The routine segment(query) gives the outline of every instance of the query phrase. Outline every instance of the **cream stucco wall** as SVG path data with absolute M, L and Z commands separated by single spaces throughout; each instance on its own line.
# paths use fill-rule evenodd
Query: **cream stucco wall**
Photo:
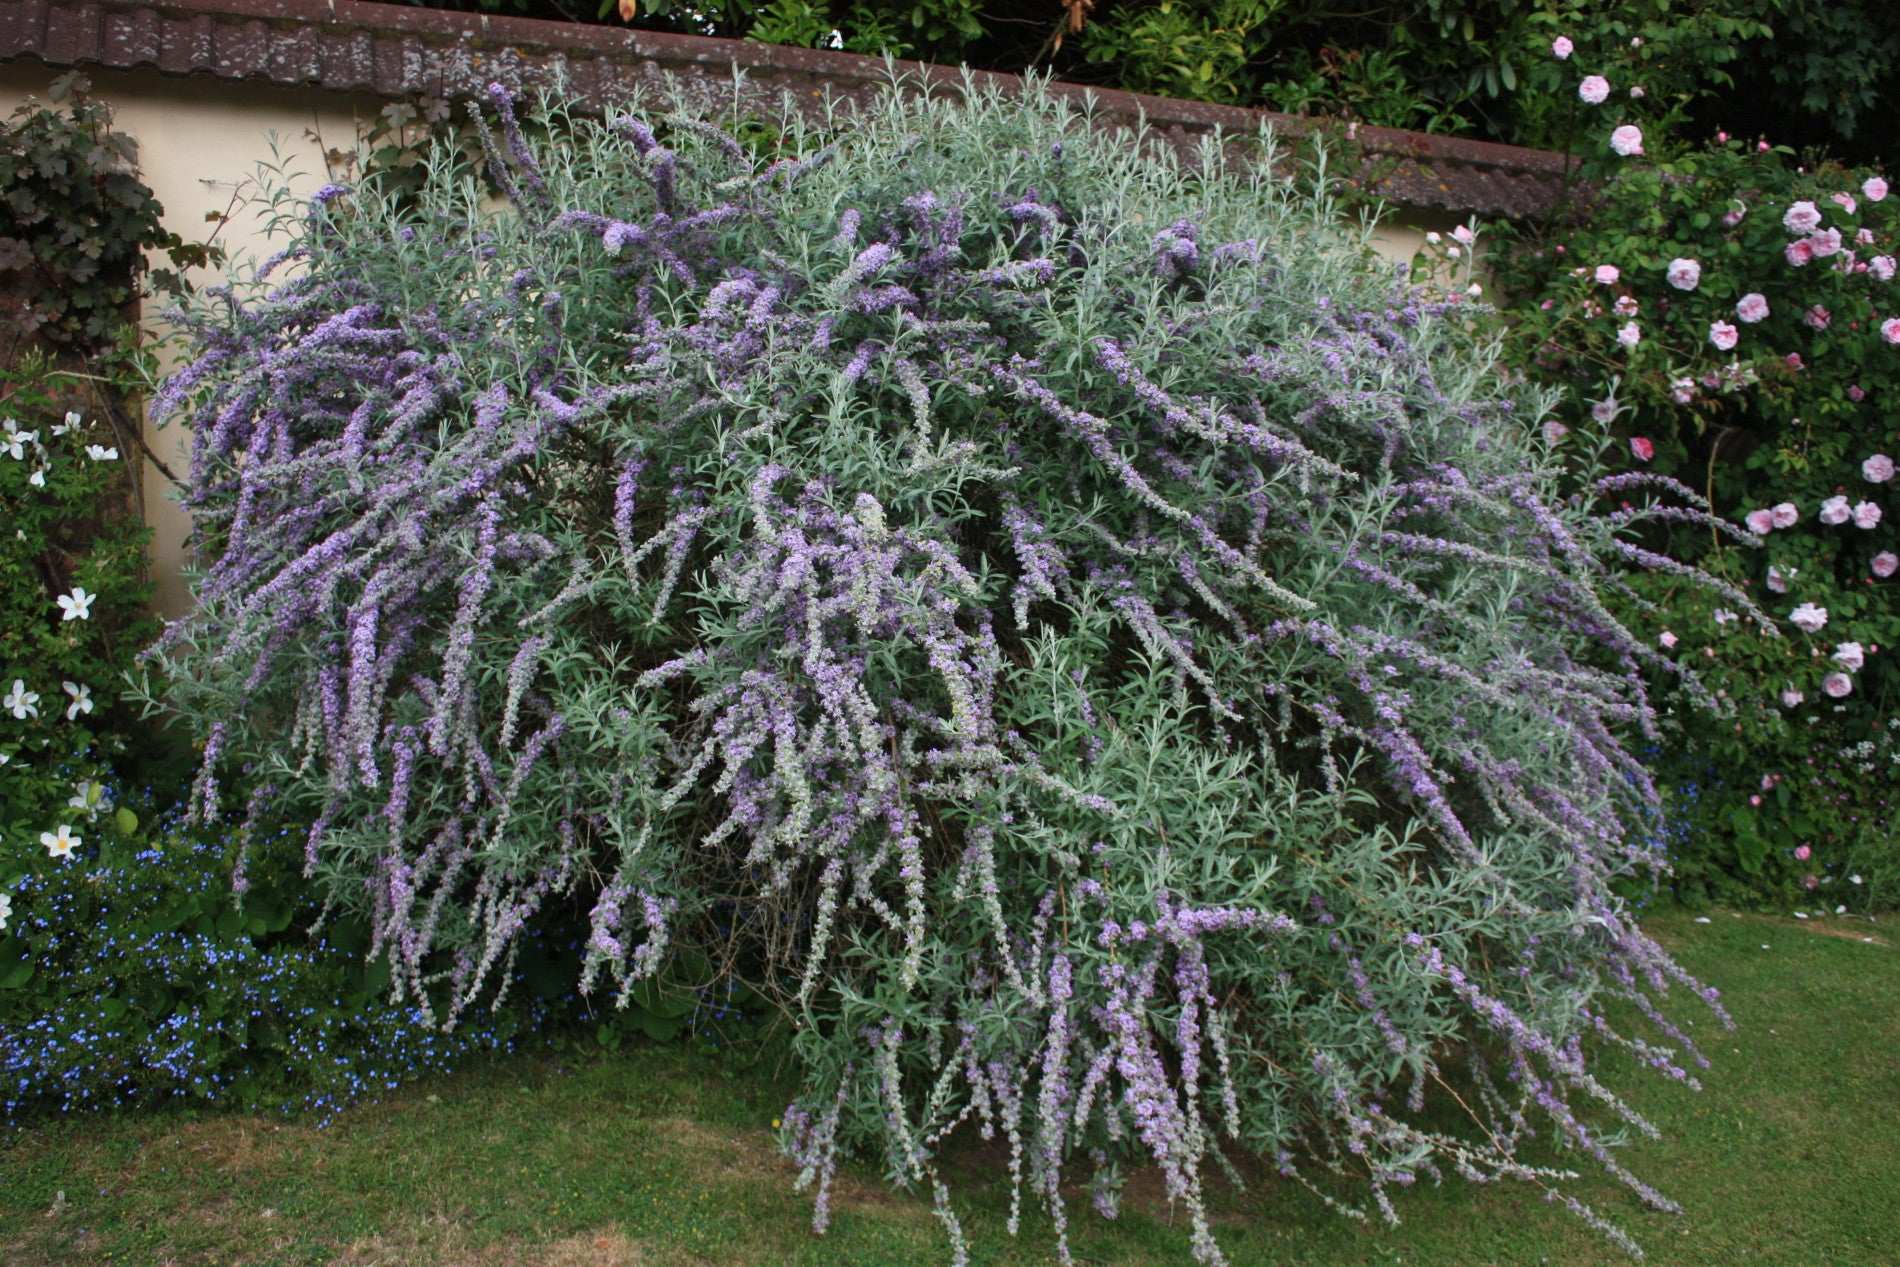
M 331 93 L 265 88 L 202 77 L 182 78 L 95 68 L 89 71 L 95 96 L 113 105 L 117 127 L 139 141 L 142 176 L 164 206 L 166 227 L 189 241 L 214 240 L 240 269 L 274 252 L 266 232 L 267 207 L 246 204 L 259 194 L 260 165 L 269 162 L 290 175 L 293 190 L 311 193 L 328 178 L 323 149 L 350 146 L 360 123 L 374 115 L 382 103 Z M 183 575 L 189 521 L 166 480 L 148 461 L 144 481 L 147 519 L 154 532 L 153 557 L 157 608 L 166 616 L 182 613 L 189 597 Z M 1400 211 L 1377 228 L 1372 247 L 1388 261 L 1410 261 L 1428 228 L 1447 229 L 1455 219 L 1442 213 L 1419 216 Z M 0 113 L 7 113 L 31 95 L 42 95 L 58 71 L 33 63 L 0 64 Z M 154 428 L 147 422 L 147 443 L 177 473 L 186 467 L 187 436 L 178 426 Z M 165 327 L 154 314 L 147 319 L 148 334 L 160 343 L 162 368 L 169 369 L 177 357 L 177 346 L 163 342 Z M 230 217 L 217 225 L 206 219 L 208 214 Z
M 142 177 L 163 206 L 165 227 L 188 241 L 214 240 L 237 264 L 264 258 L 274 250 L 266 238 L 263 207 L 242 205 L 258 191 L 259 163 L 271 160 L 274 133 L 279 162 L 297 190 L 312 191 L 326 180 L 323 148 L 349 147 L 356 133 L 357 115 L 374 113 L 380 103 L 327 93 L 266 89 L 207 78 L 178 78 L 90 69 L 94 96 L 112 104 L 117 128 L 139 142 Z M 188 519 L 167 482 L 149 461 L 144 472 L 145 515 L 155 534 L 152 547 L 157 608 L 167 616 L 182 612 L 188 598 L 182 571 Z M 58 71 L 33 63 L 0 65 L 0 113 L 9 113 L 30 96 L 42 96 Z M 177 473 L 185 468 L 186 435 L 180 427 L 153 428 L 147 423 L 147 444 Z M 153 315 L 146 320 L 150 337 L 162 340 L 164 325 Z M 160 342 L 161 364 L 169 370 L 177 350 Z M 206 220 L 213 213 L 231 217 L 220 225 Z M 199 272 L 193 282 L 215 281 Z

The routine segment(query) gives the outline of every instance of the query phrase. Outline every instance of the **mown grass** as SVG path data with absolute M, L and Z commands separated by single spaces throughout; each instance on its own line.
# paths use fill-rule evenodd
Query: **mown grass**
M 649 1049 L 575 1060 L 541 1053 L 418 1084 L 382 1103 L 350 1110 L 328 1128 L 227 1114 L 179 1111 L 47 1123 L 0 1139 L 0 1263 L 14 1265 L 125 1264 L 623 1267 L 777 1264 L 874 1265 L 942 1262 L 948 1257 L 926 1200 L 892 1192 L 868 1168 L 846 1176 L 830 1234 L 811 1237 L 807 1199 L 790 1192 L 791 1168 L 775 1155 L 770 1127 L 791 1090 L 784 1073 L 734 1059 Z M 1720 985 L 1741 1029 L 1718 1036 L 1698 1017 L 1717 1063 L 1700 1094 L 1618 1065 L 1609 1076 L 1666 1134 L 1625 1150 L 1627 1164 L 1685 1205 L 1681 1217 L 1648 1212 L 1614 1183 L 1590 1177 L 1574 1188 L 1667 1264 L 1872 1264 L 1900 1262 L 1900 947 L 1873 925 L 1716 914 L 1707 925 L 1675 913 L 1651 921 L 1690 969 Z M 1221 1238 L 1235 1264 L 1547 1264 L 1564 1267 L 1627 1262 L 1606 1242 L 1526 1188 L 1421 1187 L 1400 1198 L 1401 1228 L 1357 1225 L 1327 1212 L 1296 1185 L 1277 1182 L 1220 1198 Z M 1139 1179 L 1122 1220 L 1105 1225 L 1078 1203 L 1072 1233 L 1083 1262 L 1141 1265 L 1187 1262 L 1185 1228 Z M 957 1197 L 979 1265 L 1050 1262 L 1046 1224 L 1026 1212 L 1022 1237 L 1008 1238 L 998 1154 L 974 1151 L 956 1159 Z

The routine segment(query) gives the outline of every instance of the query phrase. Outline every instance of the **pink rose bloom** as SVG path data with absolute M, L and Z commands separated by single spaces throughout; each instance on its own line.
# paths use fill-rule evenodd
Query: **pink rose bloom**
M 1891 479 L 1895 473 L 1895 464 L 1891 458 L 1884 454 L 1874 454 L 1864 461 L 1861 468 L 1864 477 L 1868 482 L 1883 483 Z
M 1665 649 L 1672 649 L 1678 644 L 1679 638 L 1670 631 L 1664 630 L 1659 636 L 1658 640 L 1661 646 Z
M 1883 340 L 1889 344 L 1900 344 L 1900 318 L 1888 318 L 1881 322 L 1880 329 Z
M 1862 501 L 1853 507 L 1853 521 L 1856 527 L 1865 530 L 1870 530 L 1880 523 L 1882 516 L 1881 506 L 1871 501 Z
M 1632 296 L 1626 294 L 1618 298 L 1613 306 L 1613 310 L 1617 315 L 1625 317 L 1632 317 L 1636 315 L 1639 309 L 1639 302 Z
M 1600 285 L 1613 285 L 1620 279 L 1620 271 L 1616 266 L 1609 264 L 1603 264 L 1596 267 L 1594 274 L 1594 281 Z
M 1853 515 L 1846 497 L 1838 495 L 1827 499 L 1822 503 L 1818 517 L 1821 523 L 1830 526 L 1836 526 L 1846 522 Z
M 1861 188 L 1863 194 L 1869 201 L 1876 202 L 1884 200 L 1887 196 L 1889 187 L 1886 181 L 1877 175 L 1869 178 L 1864 182 Z
M 1549 419 L 1544 422 L 1542 430 L 1545 441 L 1553 445 L 1559 442 L 1569 432 L 1569 428 L 1559 420 Z
M 1666 279 L 1670 285 L 1680 290 L 1688 291 L 1696 289 L 1700 281 L 1701 269 L 1699 262 L 1693 259 L 1680 257 L 1671 260 L 1666 271 Z
M 1857 230 L 1855 237 L 1857 244 L 1864 246 L 1873 244 L 1875 238 L 1873 232 L 1869 229 L 1864 227 Z
M 1682 377 L 1672 380 L 1671 386 L 1671 397 L 1674 402 L 1680 404 L 1689 404 L 1695 396 L 1695 384 L 1692 378 Z
M 1810 846 L 1804 843 L 1796 848 L 1793 852 L 1795 859 L 1802 861 L 1806 861 L 1811 855 L 1811 850 Z
M 1848 387 L 1846 393 L 1851 400 L 1857 403 L 1863 400 L 1866 396 L 1866 392 L 1856 384 Z
M 1804 887 L 1812 891 L 1818 887 L 1820 882 L 1818 877 L 1811 873 L 1804 876 L 1802 882 Z
M 1831 323 L 1831 313 L 1826 307 L 1817 304 L 1810 307 L 1805 313 L 1803 319 L 1805 324 L 1817 331 L 1825 331 Z
M 1766 535 L 1773 531 L 1775 526 L 1772 511 L 1765 509 L 1758 509 L 1748 513 L 1745 517 L 1745 522 L 1749 530 L 1759 535 Z
M 1628 322 L 1617 331 L 1617 342 L 1626 349 L 1633 348 L 1641 341 L 1641 331 L 1639 325 L 1635 322 Z
M 1458 225 L 1451 230 L 1451 236 L 1458 242 L 1468 247 L 1475 244 L 1475 232 L 1467 225 Z
M 1822 218 L 1813 201 L 1804 200 L 1793 203 L 1783 216 L 1783 226 L 1793 233 L 1806 234 L 1812 233 L 1821 224 Z
M 1768 571 L 1766 582 L 1768 589 L 1778 594 L 1787 592 L 1789 587 L 1789 576 L 1782 573 L 1778 567 L 1771 566 Z
M 1601 423 L 1610 423 L 1614 418 L 1617 411 L 1617 403 L 1614 398 L 1608 398 L 1592 403 L 1591 412 L 1593 419 Z
M 1738 319 L 1744 323 L 1753 324 L 1765 319 L 1769 314 L 1769 306 L 1764 296 L 1757 292 L 1749 292 L 1737 302 L 1735 310 Z
M 1830 658 L 1849 672 L 1859 672 L 1864 666 L 1864 649 L 1858 642 L 1846 642 L 1838 645 Z
M 1814 258 L 1813 248 L 1809 240 L 1802 239 L 1789 243 L 1784 249 L 1784 258 L 1791 267 L 1804 267 Z
M 1802 200 L 1791 206 L 1782 217 L 1782 227 L 1792 234 L 1812 234 L 1820 225 L 1820 212 L 1811 201 Z
M 1731 228 L 1736 227 L 1744 218 L 1747 212 L 1746 206 L 1738 203 L 1723 215 L 1723 226 Z
M 1709 325 L 1709 340 L 1715 348 L 1722 351 L 1732 350 L 1737 345 L 1739 334 L 1738 328 L 1729 323 L 1718 320 Z
M 1586 103 L 1592 105 L 1602 104 L 1610 95 L 1610 85 L 1605 77 L 1598 75 L 1584 77 L 1579 86 L 1578 95 Z
M 1613 131 L 1610 138 L 1610 148 L 1620 157 L 1639 156 L 1644 154 L 1641 129 L 1633 125 L 1621 125 Z
M 1798 522 L 1799 518 L 1798 508 L 1791 502 L 1782 502 L 1771 508 L 1773 526 L 1778 529 L 1784 529 L 1792 526 Z
M 1759 807 L 1763 800 L 1759 794 L 1752 794 L 1749 798 L 1749 805 Z
M 1791 709 L 1797 707 L 1804 702 L 1805 697 L 1802 692 L 1789 688 L 1782 691 L 1779 698 L 1783 707 Z
M 1629 88 L 1629 96 L 1633 99 L 1639 100 L 1645 97 L 1645 90 L 1642 86 L 1638 85 Z
M 1890 577 L 1900 570 L 1900 556 L 1891 551 L 1882 551 L 1874 556 L 1870 564 L 1872 575 L 1883 580 Z
M 1552 55 L 1559 60 L 1567 60 L 1574 51 L 1574 45 L 1568 37 L 1559 36 L 1552 42 L 1551 49 Z
M 1790 619 L 1797 627 L 1810 634 L 1817 632 L 1826 624 L 1828 617 L 1827 610 L 1812 603 L 1803 603 L 1793 609 Z
M 1869 269 L 1881 282 L 1891 281 L 1896 271 L 1896 261 L 1892 256 L 1880 255 L 1872 258 L 1868 263 Z
M 1829 228 L 1809 236 L 1807 241 L 1811 249 L 1813 258 L 1827 258 L 1840 253 L 1842 246 L 1842 238 L 1838 228 Z
M 1853 690 L 1851 677 L 1845 673 L 1836 672 L 1826 675 L 1821 686 L 1825 694 L 1834 699 L 1846 698 Z
M 1631 437 L 1630 447 L 1633 454 L 1639 461 L 1648 462 L 1654 457 L 1654 446 L 1652 441 L 1645 437 Z
M 1835 193 L 1830 196 L 1830 201 L 1841 207 L 1848 214 L 1854 214 L 1857 209 L 1857 203 L 1852 194 L 1844 191 Z
M 1790 353 L 1784 358 L 1784 362 L 1791 371 L 1799 371 L 1804 369 L 1804 363 L 1799 353 Z

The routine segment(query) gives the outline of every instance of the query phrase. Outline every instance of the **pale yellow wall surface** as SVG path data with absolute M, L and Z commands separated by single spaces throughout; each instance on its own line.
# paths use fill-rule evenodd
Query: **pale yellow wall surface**
M 138 140 L 142 177 L 163 206 L 165 227 L 191 242 L 213 239 L 227 252 L 238 277 L 278 248 L 265 235 L 265 207 L 242 205 L 258 195 L 259 164 L 273 160 L 271 137 L 275 134 L 278 162 L 295 175 L 291 188 L 308 195 L 328 179 L 323 148 L 350 148 L 360 123 L 380 109 L 381 102 L 331 93 L 266 88 L 207 78 L 171 78 L 148 72 L 119 72 L 90 69 L 94 96 L 113 105 L 117 128 Z M 167 482 L 148 461 L 145 473 L 146 517 L 155 534 L 152 547 L 157 609 L 167 616 L 183 613 L 189 596 L 182 572 L 189 521 Z M 1448 229 L 1453 220 L 1442 214 L 1423 219 L 1400 210 L 1378 227 L 1371 241 L 1375 252 L 1394 262 L 1409 261 L 1423 243 L 1426 228 Z M 57 72 L 32 62 L 0 65 L 0 113 L 8 113 L 30 95 L 42 96 Z M 147 421 L 147 444 L 179 475 L 187 466 L 187 434 L 177 425 L 154 429 Z M 153 304 L 145 325 L 152 337 L 166 333 Z M 163 346 L 162 368 L 170 370 L 178 352 L 174 343 Z M 212 212 L 231 215 L 220 227 L 205 219 Z M 199 275 L 192 280 L 202 284 L 217 278 Z
M 177 78 L 89 68 L 94 97 L 112 105 L 117 129 L 134 137 L 139 145 L 142 178 L 163 206 L 165 227 L 191 243 L 214 237 L 240 273 L 273 252 L 261 222 L 264 207 L 233 207 L 234 201 L 257 194 L 258 163 L 270 160 L 272 132 L 287 170 L 297 174 L 291 186 L 308 194 L 326 181 L 323 147 L 350 149 L 357 131 L 354 111 L 373 113 L 381 103 L 352 101 L 341 94 L 268 89 L 207 78 Z M 188 596 L 181 572 L 188 521 L 166 481 L 148 461 L 144 474 L 147 521 L 155 533 L 152 548 L 157 609 L 167 616 L 183 612 Z M 58 71 L 34 63 L 0 65 L 0 114 L 8 114 L 29 96 L 42 97 Z M 186 467 L 187 436 L 180 426 L 153 429 L 148 421 L 146 443 L 179 475 Z M 147 329 L 154 337 L 164 334 L 155 303 L 148 305 Z M 221 226 L 206 221 L 207 212 L 229 213 L 232 218 Z M 177 353 L 169 346 L 163 352 L 166 370 Z M 193 283 L 218 280 L 198 270 Z M 307 134 L 313 130 L 324 139 L 321 147 Z

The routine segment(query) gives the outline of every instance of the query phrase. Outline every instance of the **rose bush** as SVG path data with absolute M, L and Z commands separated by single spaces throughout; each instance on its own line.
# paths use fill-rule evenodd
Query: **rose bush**
M 1654 522 L 1647 543 L 1731 581 L 1783 622 L 1784 638 L 1762 638 L 1725 602 L 1659 573 L 1636 579 L 1612 605 L 1737 706 L 1737 716 L 1717 721 L 1696 709 L 1674 710 L 1663 762 L 1673 783 L 1697 785 L 1693 830 L 1673 860 L 1685 895 L 1855 906 L 1892 887 L 1849 882 L 1849 876 L 1895 875 L 1900 849 L 1872 859 L 1839 754 L 1879 740 L 1900 708 L 1900 581 L 1896 581 L 1895 455 L 1900 453 L 1900 288 L 1892 284 L 1900 241 L 1900 205 L 1880 172 L 1802 159 L 1765 141 L 1719 135 L 1694 143 L 1670 139 L 1669 118 L 1627 98 L 1589 119 L 1578 148 L 1580 202 L 1555 223 L 1514 230 L 1495 261 L 1514 313 L 1514 359 L 1535 380 L 1570 392 L 1569 420 L 1611 418 L 1632 449 L 1630 468 L 1672 477 L 1698 488 L 1722 517 L 1745 524 L 1756 540 L 1741 542 L 1699 524 Z M 1594 70 L 1621 82 L 1633 75 L 1626 49 L 1580 46 L 1562 64 L 1587 101 Z M 1643 125 L 1656 152 L 1645 158 L 1617 156 L 1611 128 Z M 1572 452 L 1580 483 L 1596 470 Z

